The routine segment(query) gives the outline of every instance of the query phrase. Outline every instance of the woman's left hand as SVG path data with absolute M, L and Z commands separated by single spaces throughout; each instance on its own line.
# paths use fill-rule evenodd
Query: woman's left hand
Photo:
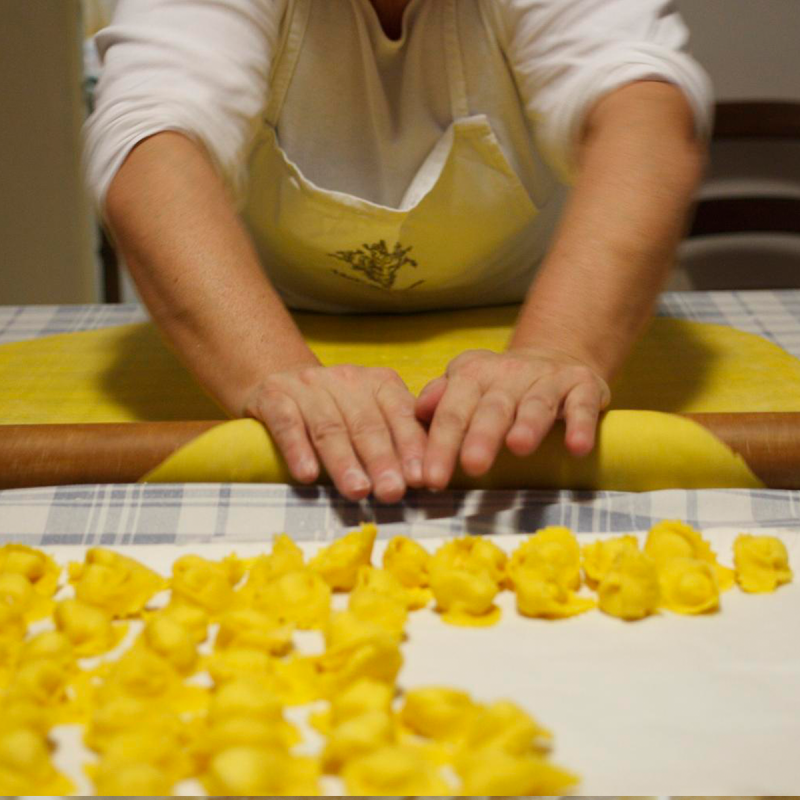
M 563 352 L 541 347 L 524 347 L 498 353 L 486 350 L 468 350 L 451 361 L 445 374 L 429 383 L 417 399 L 416 412 L 420 420 L 431 423 L 423 468 L 425 486 L 432 489 L 443 489 L 448 485 L 459 457 L 464 471 L 471 476 L 481 476 L 489 470 L 504 443 L 515 455 L 524 456 L 534 452 L 559 417 L 566 421 L 565 444 L 576 457 L 588 454 L 594 446 L 598 415 L 610 402 L 610 390 L 605 380 L 587 364 Z

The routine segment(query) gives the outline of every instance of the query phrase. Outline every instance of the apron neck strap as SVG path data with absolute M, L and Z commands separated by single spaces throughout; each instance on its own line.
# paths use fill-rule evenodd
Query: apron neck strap
M 311 0 L 290 0 L 286 8 L 287 21 L 285 25 L 282 39 L 273 60 L 273 66 L 269 79 L 270 93 L 264 116 L 265 122 L 271 127 L 276 127 L 299 56 L 310 13 Z
M 453 121 L 469 116 L 469 108 L 460 39 L 458 32 L 458 20 L 456 4 L 456 0 L 444 0 L 444 41 L 447 66 L 448 80 Z

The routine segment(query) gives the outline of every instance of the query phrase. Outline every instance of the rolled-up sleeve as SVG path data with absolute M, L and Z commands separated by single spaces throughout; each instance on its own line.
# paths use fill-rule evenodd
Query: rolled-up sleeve
M 686 51 L 688 32 L 671 0 L 496 0 L 495 7 L 506 53 L 541 149 L 562 176 L 570 180 L 575 173 L 577 142 L 586 116 L 598 99 L 616 89 L 635 81 L 658 80 L 672 83 L 682 90 L 694 112 L 698 135 L 708 136 L 712 122 L 712 89 L 706 73 Z
M 245 180 L 244 159 L 257 121 L 267 99 L 269 68 L 278 43 L 287 0 L 121 0 L 111 25 L 96 36 L 96 43 L 103 67 L 95 98 L 95 109 L 86 124 L 84 160 L 89 187 L 99 208 L 103 209 L 110 184 L 132 149 L 142 140 L 162 131 L 179 131 L 204 145 L 222 177 L 238 195 Z

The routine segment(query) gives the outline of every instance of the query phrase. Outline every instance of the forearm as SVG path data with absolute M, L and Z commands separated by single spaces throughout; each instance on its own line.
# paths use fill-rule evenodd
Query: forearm
M 131 153 L 110 187 L 106 211 L 116 239 L 143 299 L 163 333 L 206 389 L 233 415 L 243 414 L 248 396 L 267 375 L 300 364 L 318 363 L 262 270 L 248 235 L 238 218 L 228 194 L 202 148 L 178 133 L 161 133 L 143 142 Z
M 581 143 L 578 178 L 551 248 L 524 305 L 510 346 L 515 347 L 540 346 L 559 350 L 588 364 L 608 381 L 618 369 L 652 313 L 654 302 L 670 269 L 678 243 L 684 232 L 687 213 L 703 168 L 703 147 L 695 140 L 691 110 L 679 90 L 665 83 L 633 83 L 603 99 L 589 115 Z

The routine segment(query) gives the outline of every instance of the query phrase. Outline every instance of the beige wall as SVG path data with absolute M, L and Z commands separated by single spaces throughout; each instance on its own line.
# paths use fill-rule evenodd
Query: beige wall
M 79 160 L 82 108 L 80 87 L 82 77 L 78 0 L 0 0 L 0 304 L 69 303 L 96 301 L 98 292 L 90 211 L 83 190 Z
M 718 96 L 722 99 L 746 99 L 759 98 L 800 100 L 800 2 L 796 0 L 678 0 L 677 5 L 692 32 L 692 50 L 712 76 Z

